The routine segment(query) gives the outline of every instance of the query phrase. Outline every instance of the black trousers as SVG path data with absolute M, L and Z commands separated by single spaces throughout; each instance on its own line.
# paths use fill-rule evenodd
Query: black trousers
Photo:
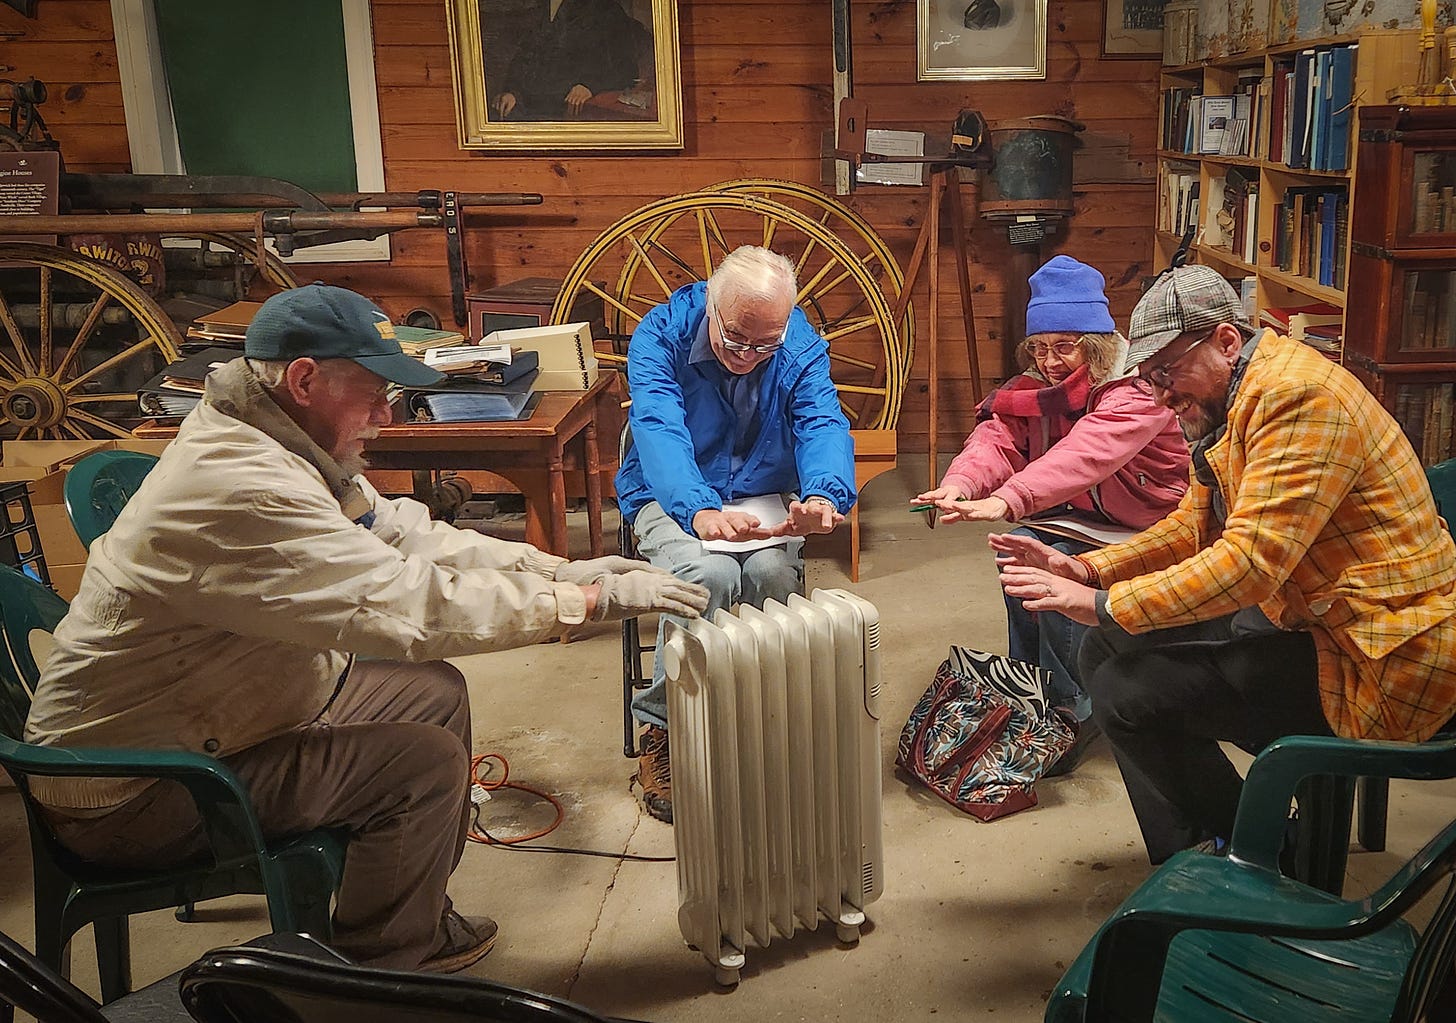
M 1229 618 L 1134 636 L 1115 626 L 1098 626 L 1087 633 L 1078 654 L 1079 672 L 1092 703 L 1092 714 L 1113 747 L 1152 864 L 1159 864 L 1175 853 L 1209 837 L 1230 837 L 1243 779 L 1217 744 L 1229 741 L 1254 754 L 1275 740 L 1291 734 L 1332 735 L 1319 702 L 1316 648 L 1309 633 L 1276 631 L 1254 611 L 1262 627 L 1246 628 L 1247 612 Z

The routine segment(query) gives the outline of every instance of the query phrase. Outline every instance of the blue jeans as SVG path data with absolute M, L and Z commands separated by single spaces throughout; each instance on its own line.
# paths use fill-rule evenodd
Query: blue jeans
M 1091 717 L 1091 701 L 1081 685 L 1077 672 L 1077 650 L 1088 627 L 1055 612 L 1027 612 L 1020 599 L 1003 594 L 1008 616 L 1008 654 L 1011 658 L 1037 664 L 1051 674 L 1047 694 L 1051 704 L 1070 709 L 1080 724 Z M 1065 554 L 1074 555 L 1094 549 L 1094 545 L 1022 527 L 1013 531 L 1014 535 L 1033 537 Z
M 633 523 L 639 554 L 655 565 L 671 570 L 677 577 L 705 586 L 711 595 L 703 617 L 710 620 L 716 611 L 741 603 L 760 606 L 770 598 L 784 603 L 791 593 L 802 593 L 804 584 L 803 538 L 790 538 L 786 544 L 740 554 L 706 551 L 698 538 L 687 533 L 654 500 L 641 508 Z M 683 622 L 676 616 L 660 615 L 652 684 L 634 695 L 631 708 L 635 719 L 647 725 L 667 726 L 667 698 L 662 653 L 664 625 L 668 620 Z

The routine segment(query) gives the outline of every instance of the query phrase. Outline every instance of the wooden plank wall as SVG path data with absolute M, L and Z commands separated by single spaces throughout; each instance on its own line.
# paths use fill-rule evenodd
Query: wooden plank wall
M 392 190 L 533 191 L 546 196 L 543 206 L 484 214 L 472 220 L 468 248 L 474 287 L 483 288 L 525 276 L 561 276 L 590 241 L 614 220 L 653 199 L 735 177 L 775 177 L 822 185 L 821 139 L 832 123 L 829 3 L 816 0 L 678 0 L 686 138 L 683 152 L 602 156 L 505 156 L 461 151 L 456 144 L 444 0 L 373 0 L 373 14 L 387 187 Z M 852 0 L 855 92 L 868 102 L 872 125 L 946 133 L 960 107 L 978 108 L 990 121 L 1054 113 L 1085 122 L 1088 137 L 1126 141 L 1134 169 L 1151 167 L 1155 141 L 1157 60 L 1099 60 L 1102 3 L 1091 0 L 1050 0 L 1047 79 L 1033 82 L 915 82 L 915 0 Z M 71 169 L 97 172 L 129 169 L 110 8 L 104 0 L 41 0 L 36 21 L 0 6 L 0 60 L 10 77 L 39 76 L 52 87 L 44 112 Z M 1063 250 L 1098 266 L 1108 279 L 1114 315 L 1124 324 L 1152 258 L 1153 187 L 1149 175 L 1134 184 L 1079 184 L 1071 223 L 1044 246 L 1044 257 Z M 311 265 L 308 274 L 369 293 L 395 314 L 423 304 L 449 316 L 443 240 L 435 231 L 396 234 L 392 264 Z M 980 361 L 987 378 L 999 372 L 1008 248 L 1003 231 L 976 217 L 976 189 L 965 190 Z M 972 401 L 953 263 L 946 248 L 940 271 L 941 448 L 954 447 L 972 424 Z M 906 265 L 925 212 L 927 189 L 872 188 L 855 193 L 849 203 L 875 226 Z M 923 343 L 901 415 L 901 451 L 926 450 L 928 410 Z M 923 274 L 915 297 L 923 338 L 928 284 Z

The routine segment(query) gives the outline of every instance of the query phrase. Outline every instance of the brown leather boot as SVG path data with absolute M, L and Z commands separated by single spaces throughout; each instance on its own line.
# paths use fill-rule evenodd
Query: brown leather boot
M 650 724 L 643 734 L 640 745 L 639 766 L 634 781 L 641 787 L 643 804 L 652 817 L 670 824 L 673 819 L 668 734 L 667 729 Z

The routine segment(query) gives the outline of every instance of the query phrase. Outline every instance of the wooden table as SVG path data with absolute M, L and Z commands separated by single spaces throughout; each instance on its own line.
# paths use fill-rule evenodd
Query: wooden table
M 378 437 L 366 443 L 365 452 L 372 468 L 415 471 L 417 495 L 430 469 L 485 470 L 506 478 L 519 489 L 526 502 L 526 541 L 539 548 L 564 557 L 568 556 L 565 476 L 568 471 L 584 470 L 591 557 L 603 554 L 601 461 L 598 440 L 598 422 L 611 420 L 604 417 L 608 405 L 616 403 L 613 371 L 604 371 L 587 391 L 546 391 L 529 419 L 509 422 L 399 424 L 383 427 Z M 134 431 L 138 437 L 175 437 L 175 425 L 147 424 Z

